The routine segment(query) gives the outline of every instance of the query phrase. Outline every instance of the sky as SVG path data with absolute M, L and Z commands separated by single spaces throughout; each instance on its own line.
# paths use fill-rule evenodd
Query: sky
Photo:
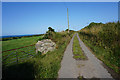
M 3 2 L 119 2 L 120 0 L 0 0 Z
M 104 23 L 111 22 L 116 22 L 118 19 L 118 3 L 116 2 L 3 2 L 2 5 L 2 34 L 3 36 L 10 35 L 16 35 L 35 34 L 41 34 L 45 33 L 48 29 L 48 27 L 52 27 L 56 31 L 60 31 L 65 30 L 68 28 L 67 19 L 67 9 L 68 7 L 69 21 L 70 29 L 72 30 L 76 30 L 76 31 L 81 29 L 88 25 L 92 22 L 100 22 Z

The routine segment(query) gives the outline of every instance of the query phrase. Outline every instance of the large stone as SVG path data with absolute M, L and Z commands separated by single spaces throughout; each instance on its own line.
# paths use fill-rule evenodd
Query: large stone
M 55 49 L 56 45 L 56 44 L 49 39 L 45 39 L 45 40 L 38 41 L 35 46 L 36 48 L 36 53 L 38 53 L 38 51 L 39 51 L 44 54 L 45 54 L 49 51 L 53 51 Z

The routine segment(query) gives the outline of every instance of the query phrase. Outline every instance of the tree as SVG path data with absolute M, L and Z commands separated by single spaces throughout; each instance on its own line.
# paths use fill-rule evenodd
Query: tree
M 68 29 L 64 30 L 67 31 L 68 31 Z
M 47 31 L 55 32 L 54 29 L 53 30 L 50 26 L 48 29 L 50 29 Z
M 43 38 L 46 39 L 52 39 L 54 33 L 55 33 L 54 29 L 53 29 L 50 27 L 48 27 L 48 31 L 46 31 L 46 33 Z

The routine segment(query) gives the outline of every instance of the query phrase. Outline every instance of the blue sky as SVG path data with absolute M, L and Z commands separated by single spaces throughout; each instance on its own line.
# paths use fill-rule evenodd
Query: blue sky
M 69 10 L 69 15 L 70 29 L 75 30 L 79 30 L 87 25 L 92 22 L 101 22 L 103 23 L 117 21 L 118 19 L 118 3 L 116 2 L 65 2 L 67 3 L 63 2 L 3 2 L 2 5 L 2 35 L 15 35 L 34 34 L 40 34 L 45 33 L 48 29 L 49 25 L 57 31 L 61 31 L 67 29 L 67 7 Z

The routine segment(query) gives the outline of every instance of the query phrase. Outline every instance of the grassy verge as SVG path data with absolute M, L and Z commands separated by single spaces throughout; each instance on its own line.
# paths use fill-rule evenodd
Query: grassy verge
M 93 51 L 94 55 L 96 55 L 96 57 L 102 61 L 104 62 L 102 63 L 105 63 L 108 67 L 112 68 L 115 72 L 119 73 L 119 67 L 117 66 L 118 62 L 117 64 L 118 61 L 117 60 L 113 58 L 113 60 L 111 60 L 109 59 L 113 57 L 109 57 L 112 56 L 109 54 L 113 54 L 109 52 L 111 51 L 108 49 L 102 48 L 104 47 L 100 47 L 96 45 L 94 45 L 89 39 L 83 38 L 86 37 L 80 34 L 79 35 L 79 36 L 86 45 L 87 46 Z
M 15 78 L 24 79 L 39 80 L 42 78 L 57 78 L 58 74 L 58 70 L 60 69 L 60 65 L 64 52 L 66 48 L 66 47 L 71 39 L 72 38 L 72 34 L 70 34 L 68 35 L 67 33 L 63 32 L 61 33 L 57 33 L 53 34 L 52 40 L 56 43 L 57 46 L 55 50 L 51 52 L 49 52 L 45 55 L 41 55 L 39 54 L 34 57 L 35 58 L 30 58 L 22 63 L 20 63 L 17 65 L 12 65 L 3 70 L 4 74 L 3 72 L 3 78 Z
M 90 48 L 96 56 L 98 58 L 104 62 L 105 64 L 116 72 L 120 74 L 120 48 L 120 22 L 111 22 L 103 24 L 104 23 L 95 23 L 93 22 L 91 23 L 87 26 L 80 30 L 79 35 L 80 33 L 80 37 L 85 44 L 89 47 L 90 47 Z
M 79 44 L 79 40 L 78 40 L 77 36 L 75 36 L 73 42 L 73 52 L 74 56 L 73 57 L 78 60 L 79 59 L 86 59 L 86 57 L 85 57 Z

